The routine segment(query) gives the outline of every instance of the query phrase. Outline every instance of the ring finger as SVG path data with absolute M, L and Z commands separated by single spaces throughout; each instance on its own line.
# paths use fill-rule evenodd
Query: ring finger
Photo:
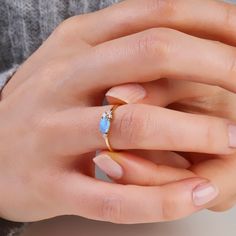
M 128 105 L 120 106 L 115 112 L 115 116 L 112 122 L 109 137 L 112 147 L 118 150 L 136 149 L 153 150 L 171 150 L 176 151 L 199 152 L 215 154 L 227 154 L 234 153 L 235 144 L 234 127 L 226 120 L 219 118 L 190 114 L 169 110 L 164 108 L 141 104 L 138 105 Z M 42 138 L 43 142 L 53 143 L 53 149 L 56 150 L 57 154 L 76 155 L 80 153 L 85 153 L 99 149 L 107 149 L 106 145 L 99 130 L 99 123 L 102 114 L 106 109 L 109 110 L 109 107 L 94 107 L 90 108 L 76 108 L 62 112 L 57 113 L 43 125 L 47 135 Z

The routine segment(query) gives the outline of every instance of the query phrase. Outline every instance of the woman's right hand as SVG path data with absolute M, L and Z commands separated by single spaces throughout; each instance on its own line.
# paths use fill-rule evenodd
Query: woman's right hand
M 98 129 L 101 114 L 109 108 L 100 106 L 108 89 L 119 84 L 152 81 L 159 77 L 162 64 L 157 68 L 158 61 L 165 58 L 165 42 L 173 41 L 177 36 L 188 41 L 190 36 L 170 29 L 148 29 L 158 26 L 156 13 L 171 8 L 175 1 L 160 2 L 146 1 L 127 1 L 96 13 L 72 18 L 62 24 L 33 56 L 29 58 L 14 76 L 3 92 L 3 99 L 0 105 L 0 135 L 1 139 L 0 150 L 0 183 L 1 193 L 0 214 L 3 218 L 19 221 L 34 221 L 60 215 L 73 214 L 95 219 L 123 223 L 134 223 L 172 220 L 186 216 L 208 206 L 208 201 L 201 205 L 196 204 L 201 196 L 203 187 L 213 190 L 208 197 L 209 202 L 217 196 L 217 190 L 206 180 L 189 174 L 190 179 L 184 180 L 161 186 L 148 187 L 131 185 L 127 186 L 102 182 L 93 178 L 94 170 L 90 160 L 98 149 L 106 149 L 105 143 Z M 223 154 L 235 153 L 234 147 L 229 146 L 228 121 L 224 119 L 187 114 L 149 105 L 125 105 L 117 109 L 112 127 L 110 139 L 112 146 L 116 149 L 145 149 L 187 151 Z M 198 81 L 216 84 L 220 83 L 212 73 L 210 81 L 202 81 L 202 75 L 194 73 L 190 78 Z M 231 58 L 231 47 L 222 45 L 219 55 Z M 171 179 L 178 170 L 166 168 L 166 175 Z M 173 76 L 180 77 L 184 71 L 178 71 L 170 67 Z M 179 28 L 189 30 L 186 24 L 181 21 L 177 21 Z M 192 25 L 202 19 L 192 15 Z M 226 6 L 209 1 L 213 8 Z M 188 62 L 195 61 L 195 55 L 188 54 Z M 194 9 L 195 5 L 184 2 L 183 6 Z M 228 73 L 228 67 L 221 66 L 219 71 Z M 206 144 L 210 134 L 212 141 L 211 148 Z M 217 63 L 211 66 L 219 68 Z M 223 86 L 229 86 L 225 80 Z M 150 20 L 144 24 L 148 16 Z M 216 50 L 218 45 L 212 44 Z M 183 138 L 179 143 L 179 136 Z M 206 28 L 211 26 L 206 24 Z

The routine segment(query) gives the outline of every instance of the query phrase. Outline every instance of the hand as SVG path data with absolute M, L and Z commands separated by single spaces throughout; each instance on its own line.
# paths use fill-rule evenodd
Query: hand
M 219 196 L 209 205 L 210 209 L 216 211 L 222 211 L 233 207 L 236 202 L 236 186 L 233 180 L 235 178 L 236 158 L 235 154 L 227 157 L 223 155 L 205 155 L 197 153 L 178 153 L 154 151 L 136 151 L 128 153 L 111 153 L 103 152 L 102 156 L 98 156 L 95 161 L 107 174 L 118 182 L 128 184 L 152 185 L 151 186 L 166 184 L 177 179 L 186 178 L 190 176 L 200 176 L 209 179 L 219 188 L 220 192 Z M 107 98 L 110 104 L 125 104 L 138 103 L 154 105 L 169 108 L 178 111 L 214 117 L 221 117 L 235 122 L 236 118 L 235 108 L 236 100 L 236 94 L 221 88 L 188 81 L 165 79 L 161 79 L 156 81 L 139 84 L 127 84 L 114 87 L 107 92 Z M 100 159 L 104 161 L 107 155 L 117 162 L 122 166 L 123 171 L 122 176 L 117 180 L 113 173 L 112 169 L 106 168 L 100 163 Z M 222 29 L 222 35 L 216 39 L 236 45 L 235 32 L 233 37 L 226 36 L 224 33 L 227 28 L 225 25 Z M 209 68 L 207 73 L 211 74 L 212 63 L 206 63 L 206 54 L 212 55 L 209 50 L 205 52 L 198 50 L 199 60 L 201 55 L 203 61 Z M 162 166 L 165 165 L 187 169 L 189 170 L 179 170 L 174 173 L 171 167 Z M 235 135 L 236 130 L 235 127 L 231 127 L 231 136 Z M 210 136 L 207 143 L 210 154 L 211 140 Z M 231 70 L 231 74 L 235 73 L 234 63 L 232 63 Z M 209 39 L 215 28 L 205 36 Z M 172 49 L 176 47 L 174 42 L 168 46 Z M 172 60 L 170 51 L 166 61 Z M 218 59 L 219 65 L 226 61 Z M 230 12 L 235 12 L 235 7 L 230 8 Z M 236 17 L 234 22 L 232 19 L 231 25 L 236 24 Z M 231 51 L 235 54 L 235 48 L 231 47 Z M 134 173 L 142 173 L 142 176 L 132 174 Z M 228 80 L 226 76 L 220 80 Z M 186 47 L 188 53 L 192 50 Z M 192 38 L 192 45 L 196 39 Z M 234 90 L 233 86 L 227 89 Z M 231 142 L 236 143 L 235 138 Z M 185 45 L 191 44 L 186 41 Z M 192 49 L 197 49 L 193 45 Z M 185 53 L 179 53 L 180 56 Z M 182 138 L 180 134 L 180 143 Z M 186 67 L 186 71 L 190 67 Z M 231 78 L 230 73 L 228 78 Z
M 196 153 L 178 153 L 163 151 L 142 151 L 138 150 L 132 153 L 111 153 L 103 152 L 101 156 L 96 157 L 95 162 L 111 177 L 117 182 L 125 184 L 134 184 L 154 186 L 170 183 L 175 180 L 185 179 L 191 176 L 200 176 L 209 179 L 219 188 L 220 192 L 219 196 L 209 206 L 211 210 L 218 211 L 223 211 L 233 207 L 236 202 L 236 187 L 234 182 L 236 163 L 236 154 L 229 156 L 219 155 L 207 155 Z M 119 103 L 123 104 L 128 103 L 137 103 L 150 104 L 169 108 L 183 112 L 224 118 L 236 122 L 235 106 L 236 102 L 236 94 L 220 88 L 192 82 L 163 79 L 156 81 L 142 84 L 129 84 L 115 87 L 107 92 L 107 98 L 110 103 Z M 100 159 L 104 159 L 109 155 L 114 160 L 123 168 L 122 175 L 118 180 L 111 169 L 107 168 L 100 164 Z M 171 175 L 166 176 L 166 170 L 172 171 Z M 211 147 L 211 140 L 210 136 L 207 144 Z M 171 167 L 183 168 L 177 171 Z M 234 127 L 232 132 L 235 132 Z
M 167 13 L 174 9 L 170 1 L 160 2 L 162 5 L 146 1 L 127 1 L 96 13 L 72 18 L 61 24 L 38 51 L 28 59 L 15 75 L 3 92 L 3 99 L 0 105 L 0 133 L 2 141 L 0 145 L 0 158 L 1 164 L 0 173 L 1 198 L 0 211 L 1 217 L 18 221 L 32 221 L 65 214 L 73 214 L 96 219 L 122 223 L 135 223 L 171 220 L 183 217 L 206 207 L 218 194 L 217 189 L 205 179 L 189 175 L 190 179 L 160 186 L 149 187 L 116 185 L 95 180 L 89 159 L 95 154 L 95 150 L 107 148 L 98 130 L 98 125 L 101 114 L 109 107 L 100 107 L 105 93 L 109 88 L 124 83 L 152 81 L 167 74 L 177 78 L 188 76 L 192 80 L 230 87 L 233 83 L 229 81 L 223 81 L 218 75 L 229 74 L 229 67 L 214 62 L 211 67 L 216 71 L 208 76 L 209 80 L 202 81 L 202 74 L 192 67 L 185 71 L 186 65 L 193 65 L 198 58 L 187 54 L 188 60 L 180 60 L 184 65 L 178 64 L 178 71 L 173 67 L 163 70 L 167 39 L 174 40 L 178 36 L 185 41 L 192 37 L 170 29 L 149 29 L 161 25 L 156 14 L 161 10 Z M 162 149 L 197 152 L 198 151 L 217 154 L 232 154 L 236 151 L 229 145 L 228 120 L 195 115 L 144 105 L 125 105 L 116 110 L 116 118 L 112 125 L 111 143 L 115 149 Z M 203 50 L 212 48 L 216 51 L 215 60 L 219 57 L 228 58 L 227 63 L 232 66 L 233 55 L 232 47 L 195 38 L 197 45 L 208 44 Z M 191 30 L 203 16 L 191 15 L 187 24 L 180 19 L 176 21 L 176 26 L 187 32 L 191 22 Z M 225 15 L 228 5 L 209 1 L 209 7 L 214 10 L 221 9 Z M 207 201 L 201 202 L 201 193 L 203 188 L 211 191 Z M 180 2 L 183 7 L 196 10 L 196 4 Z M 205 143 L 209 134 L 213 136 L 211 148 Z M 218 29 L 225 22 L 218 22 L 215 27 L 216 35 L 220 35 Z M 212 24 L 205 24 L 202 31 L 212 28 Z M 190 143 L 188 134 L 190 130 L 194 138 Z M 179 143 L 177 134 L 182 136 L 184 142 Z M 148 129 L 142 129 L 148 117 Z M 225 30 L 225 35 L 229 36 L 233 32 Z M 201 63 L 202 71 L 205 67 Z M 196 121 L 200 125 L 195 127 Z M 174 168 L 170 171 L 179 171 Z M 179 47 L 186 46 L 182 43 Z

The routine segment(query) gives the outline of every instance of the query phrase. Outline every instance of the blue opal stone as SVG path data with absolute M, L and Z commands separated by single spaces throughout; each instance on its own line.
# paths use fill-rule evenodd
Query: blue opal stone
M 100 123 L 100 130 L 102 134 L 107 134 L 109 131 L 111 123 L 109 119 L 106 117 L 102 117 Z

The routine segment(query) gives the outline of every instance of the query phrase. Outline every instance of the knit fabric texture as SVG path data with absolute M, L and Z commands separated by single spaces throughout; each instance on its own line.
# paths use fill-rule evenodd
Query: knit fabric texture
M 0 93 L 3 88 L 14 72 L 17 66 L 21 64 L 26 59 L 45 41 L 52 32 L 61 22 L 70 17 L 73 16 L 91 12 L 107 7 L 123 0 L 47 0 L 0 0 L 0 79 Z
M 7 221 L 3 219 L 0 219 L 0 236 L 17 236 L 21 234 L 24 230 L 27 225 L 27 224 L 18 223 Z
M 16 71 L 17 70 L 19 66 L 17 65 L 13 65 L 10 69 L 4 72 L 0 73 L 0 95 L 1 93 L 1 92 L 4 87 Z
M 12 68 L 12 65 L 20 64 L 33 53 L 52 32 L 58 25 L 62 21 L 71 16 L 77 15 L 94 11 L 108 6 L 119 1 L 120 0 L 45 0 L 0 0 L 0 72 Z

